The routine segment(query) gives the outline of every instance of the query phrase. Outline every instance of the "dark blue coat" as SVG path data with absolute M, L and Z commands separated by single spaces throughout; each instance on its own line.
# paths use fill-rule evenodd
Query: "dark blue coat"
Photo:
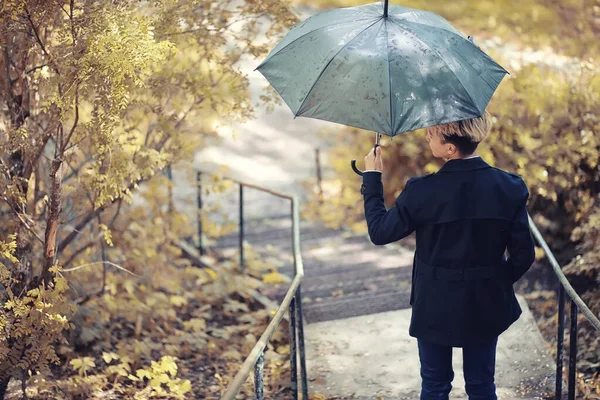
M 365 172 L 361 192 L 364 197 L 365 215 L 371 240 L 375 245 L 383 245 L 399 240 L 416 231 L 416 250 L 413 268 L 411 296 L 412 314 L 409 332 L 411 336 L 433 343 L 458 347 L 492 339 L 507 329 L 522 314 L 512 286 L 529 268 L 534 260 L 534 244 L 528 225 L 526 206 L 529 194 L 526 185 L 519 176 L 492 167 L 479 157 L 468 159 L 448 161 L 437 173 L 409 180 L 393 207 L 387 211 L 384 205 L 383 188 L 380 172 Z

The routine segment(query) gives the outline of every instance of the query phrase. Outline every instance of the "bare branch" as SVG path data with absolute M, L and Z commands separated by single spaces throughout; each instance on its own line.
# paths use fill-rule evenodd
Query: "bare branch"
M 85 245 L 75 251 L 65 262 L 61 263 L 63 267 L 65 267 L 69 265 L 74 261 L 77 256 L 89 248 L 96 244 L 96 242 L 92 241 L 90 242 L 89 242 Z
M 78 249 L 66 262 L 62 263 L 63 267 L 71 264 L 76 257 L 84 251 L 97 243 L 96 241 L 92 241 Z M 118 201 L 118 205 L 117 209 L 108 226 L 109 229 L 112 229 L 122 209 L 123 200 L 121 197 Z M 100 216 L 98 214 L 98 219 Z
M 188 30 L 177 32 L 167 33 L 163 34 L 164 38 L 168 38 L 181 35 L 198 32 L 200 31 L 219 32 L 223 31 L 223 29 L 214 29 L 203 27 L 199 27 L 197 28 L 193 28 Z
M 104 292 L 104 290 L 102 288 L 101 290 L 91 293 L 87 295 L 80 299 L 76 299 L 75 301 L 78 306 L 80 306 L 86 303 L 96 297 L 103 294 Z
M 39 33 L 31 17 L 31 15 L 28 8 L 25 5 L 25 10 L 27 18 L 33 31 L 36 41 L 39 45 L 43 52 L 48 58 L 49 62 L 53 59 L 52 58 L 48 52 L 43 42 L 40 37 Z M 59 76 L 61 74 L 55 64 L 52 67 L 56 72 Z
M 157 124 L 155 121 L 151 123 L 148 128 L 144 142 L 144 145 L 147 146 L 151 135 L 153 132 Z
M 34 70 L 40 69 L 44 67 L 48 66 L 48 64 L 42 64 L 31 68 L 24 72 L 27 74 L 31 74 L 29 73 L 36 71 Z
M 68 17 L 70 17 L 69 13 L 66 9 L 62 3 L 59 3 L 60 7 L 66 15 Z
M 67 146 L 70 141 L 73 134 L 78 124 L 79 120 L 79 82 L 77 82 L 75 92 L 75 118 L 73 124 L 69 133 L 65 141 L 61 145 L 62 150 L 60 151 L 64 154 L 66 150 Z
M 75 177 L 79 174 L 80 170 L 88 164 L 94 161 L 92 160 L 94 159 L 88 158 L 75 168 L 69 163 L 67 163 L 71 169 L 72 171 L 71 173 L 63 178 L 63 182 L 66 182 Z
M 129 274 L 135 276 L 140 276 L 128 270 L 121 266 L 116 264 L 109 261 L 98 261 L 86 264 L 84 264 L 73 268 L 67 269 L 62 269 L 62 271 L 67 272 L 72 272 L 86 267 L 95 265 L 100 264 L 100 265 L 105 264 L 112 266 Z
M 34 166 L 38 163 L 39 159 L 43 156 L 43 152 L 47 143 L 52 137 L 51 129 L 46 129 L 48 130 L 44 130 L 40 145 L 38 147 L 36 152 L 33 156 L 30 162 L 27 163 L 25 170 L 25 176 L 30 176 L 33 170 Z
M 61 143 L 61 151 L 64 153 L 71 139 L 78 124 L 79 120 L 79 87 L 80 85 L 79 78 L 76 78 L 75 87 L 75 118 L 73 124 L 69 133 L 65 141 Z M 71 0 L 70 3 L 69 13 L 68 15 L 70 20 L 71 28 L 72 43 L 73 49 L 75 49 L 76 43 L 76 36 L 74 24 L 73 20 L 74 6 L 74 0 Z
M 108 226 L 109 229 L 112 229 L 116 220 L 120 214 L 122 207 L 123 199 L 121 198 L 120 197 L 118 205 L 117 210 L 111 221 Z
M 79 141 L 74 143 L 66 148 L 65 147 L 65 152 L 66 152 L 76 147 L 81 143 L 87 139 L 84 137 L 79 140 Z
M 63 239 L 57 247 L 57 252 L 59 253 L 63 251 L 79 234 L 87 225 L 88 223 L 99 215 L 116 202 L 123 199 L 119 197 L 108 203 L 103 204 L 102 206 L 95 210 L 91 210 L 74 229 L 69 235 Z M 128 186 L 128 189 L 131 190 L 137 185 L 143 182 L 149 178 L 140 179 L 132 183 Z
M 44 244 L 44 243 L 43 239 L 39 236 L 32 226 L 31 227 L 28 223 L 18 211 L 14 209 L 13 205 L 10 202 L 5 196 L 2 196 L 3 200 L 7 203 L 13 212 L 21 222 L 33 235 L 40 243 Z

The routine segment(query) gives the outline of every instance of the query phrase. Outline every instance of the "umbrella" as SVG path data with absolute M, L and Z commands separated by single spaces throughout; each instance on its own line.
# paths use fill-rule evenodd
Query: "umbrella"
M 392 137 L 401 133 L 430 126 L 481 116 L 498 85 L 508 72 L 442 17 L 435 13 L 388 4 L 387 0 L 384 4 L 376 3 L 354 7 L 329 10 L 313 16 L 293 27 L 256 69 L 265 77 L 296 116 L 309 117 L 343 124 L 376 132 L 376 146 L 381 133 Z M 359 172 L 352 161 L 354 171 Z

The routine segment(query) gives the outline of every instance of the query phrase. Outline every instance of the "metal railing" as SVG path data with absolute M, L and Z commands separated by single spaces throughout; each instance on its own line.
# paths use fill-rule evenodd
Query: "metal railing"
M 558 325 L 557 340 L 556 373 L 555 400 L 562 399 L 564 343 L 565 313 L 565 293 L 570 297 L 570 329 L 569 336 L 570 344 L 569 348 L 568 377 L 567 383 L 568 393 L 568 400 L 574 400 L 576 395 L 577 340 L 578 328 L 577 319 L 579 311 L 583 314 L 594 328 L 600 332 L 600 321 L 586 305 L 568 281 L 554 255 L 547 244 L 533 220 L 529 217 L 529 225 L 535 239 L 542 248 L 554 271 L 559 281 L 558 290 Z
M 299 359 L 303 399 L 308 399 L 307 373 L 305 353 L 301 288 L 304 271 L 300 248 L 300 233 L 299 226 L 300 220 L 298 199 L 295 197 L 266 188 L 229 178 L 223 178 L 238 184 L 239 188 L 239 243 L 240 267 L 243 271 L 245 266 L 244 259 L 244 188 L 252 188 L 290 201 L 291 208 L 293 259 L 295 273 L 290 286 L 284 298 L 275 315 L 251 351 L 225 393 L 220 399 L 225 400 L 233 400 L 239 393 L 254 368 L 254 379 L 255 395 L 257 400 L 263 400 L 264 374 L 264 353 L 269 341 L 287 312 L 289 312 L 291 388 L 293 399 L 298 399 L 298 374 L 297 367 Z M 206 254 L 202 241 L 202 227 L 201 210 L 203 205 L 202 194 L 202 172 L 197 172 L 198 232 L 199 236 L 198 247 L 200 254 Z

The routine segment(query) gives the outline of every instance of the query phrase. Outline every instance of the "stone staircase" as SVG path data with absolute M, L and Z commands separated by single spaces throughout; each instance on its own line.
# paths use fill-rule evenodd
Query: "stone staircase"
M 301 248 L 305 272 L 302 288 L 304 315 L 307 323 L 325 321 L 409 308 L 410 284 L 413 254 L 408 246 L 392 246 L 378 247 L 373 245 L 365 235 L 358 235 L 339 230 L 329 229 L 318 224 L 305 221 L 301 223 Z M 294 276 L 291 237 L 291 221 L 288 215 L 278 217 L 255 219 L 245 223 L 245 241 L 264 258 L 276 257 L 284 261 L 278 271 L 290 277 Z M 235 233 L 217 240 L 213 249 L 230 255 L 238 253 L 239 235 Z M 267 289 L 267 294 L 281 301 L 288 288 L 287 282 Z

